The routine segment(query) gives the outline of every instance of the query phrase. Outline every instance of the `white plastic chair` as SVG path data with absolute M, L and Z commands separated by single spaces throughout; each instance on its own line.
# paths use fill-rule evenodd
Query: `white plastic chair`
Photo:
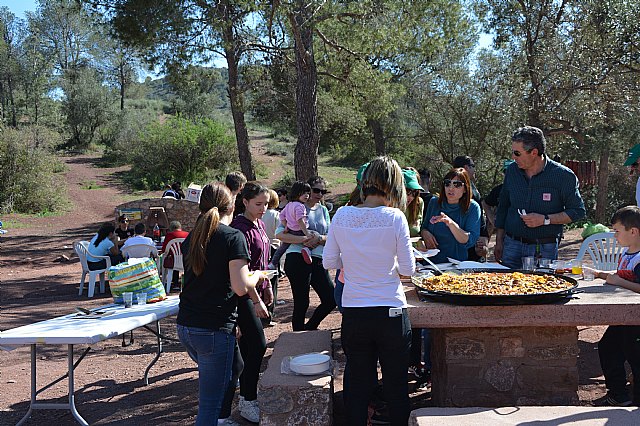
M 175 238 L 168 243 L 164 253 L 164 257 L 171 255 L 173 256 L 173 268 L 166 268 L 165 269 L 163 265 L 163 271 L 162 275 L 164 282 L 167 294 L 169 294 L 172 282 L 173 272 L 175 270 L 184 273 L 183 255 L 182 253 L 181 244 L 186 238 Z M 164 265 L 164 258 L 163 263 Z
M 617 268 L 618 262 L 621 256 L 623 248 L 616 240 L 613 232 L 593 234 L 584 240 L 580 248 L 577 256 L 577 260 L 582 260 L 587 253 L 593 262 L 596 269 L 609 271 Z
M 88 249 L 90 242 L 86 241 L 81 241 L 74 243 L 74 249 L 80 260 L 82 267 L 82 275 L 79 290 L 79 295 L 82 295 L 86 276 L 89 273 L 88 293 L 88 297 L 93 297 L 95 289 L 95 285 L 96 277 L 99 276 L 100 282 L 100 293 L 105 293 L 105 273 L 111 266 L 111 261 L 109 256 L 92 256 L 93 258 L 104 259 L 106 260 L 106 269 L 89 271 L 87 256 L 89 255 Z
M 132 244 L 134 245 L 124 246 L 120 249 L 125 259 L 134 258 L 146 258 L 148 257 L 156 259 L 158 256 L 158 251 L 156 247 L 145 244 Z

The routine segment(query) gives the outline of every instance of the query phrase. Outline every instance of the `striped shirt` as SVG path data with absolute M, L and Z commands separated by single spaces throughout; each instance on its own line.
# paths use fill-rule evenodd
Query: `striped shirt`
M 559 237 L 564 227 L 559 224 L 554 224 L 532 228 L 528 228 L 518 213 L 518 209 L 524 209 L 527 213 L 552 214 L 564 212 L 574 221 L 584 218 L 586 211 L 579 190 L 579 184 L 576 176 L 570 169 L 546 157 L 543 169 L 537 174 L 530 178 L 514 163 L 507 168 L 503 185 L 500 195 L 496 220 L 496 227 L 515 237 L 537 239 Z

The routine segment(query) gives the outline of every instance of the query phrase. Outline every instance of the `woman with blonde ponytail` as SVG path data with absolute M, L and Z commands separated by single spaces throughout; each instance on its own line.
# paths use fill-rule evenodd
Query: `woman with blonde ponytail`
M 238 296 L 243 296 L 265 278 L 258 274 L 250 275 L 248 266 L 250 258 L 245 237 L 241 232 L 228 226 L 232 219 L 234 207 L 234 200 L 228 188 L 223 183 L 210 183 L 203 188 L 199 205 L 200 215 L 193 230 L 182 245 L 185 262 L 184 284 L 180 299 L 177 327 L 178 336 L 191 358 L 198 364 L 199 380 L 199 404 L 196 425 L 217 424 L 225 391 L 230 383 L 235 342 L 236 312 Z

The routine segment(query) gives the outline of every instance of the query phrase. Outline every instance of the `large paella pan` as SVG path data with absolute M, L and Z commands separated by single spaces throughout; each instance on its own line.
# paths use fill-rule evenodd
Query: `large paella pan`
M 576 280 L 570 277 L 539 272 L 496 270 L 460 270 L 450 274 L 446 273 L 439 276 L 430 275 L 413 277 L 412 281 L 420 295 L 429 297 L 435 301 L 457 304 L 472 305 L 506 305 L 551 303 L 565 299 L 574 293 L 578 285 Z

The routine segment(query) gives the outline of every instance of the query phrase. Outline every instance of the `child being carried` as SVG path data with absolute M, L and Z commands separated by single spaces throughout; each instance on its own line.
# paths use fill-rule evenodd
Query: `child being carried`
M 280 213 L 279 218 L 285 228 L 284 232 L 292 235 L 309 237 L 311 235 L 308 229 L 309 224 L 307 210 L 305 204 L 309 199 L 311 191 L 310 185 L 302 181 L 296 181 L 292 186 L 288 195 L 289 202 Z M 269 265 L 269 269 L 276 269 L 282 256 L 286 251 L 290 245 L 289 243 L 282 243 L 276 252 L 275 252 Z M 303 247 L 300 253 L 307 264 L 312 264 L 311 252 L 309 248 Z

